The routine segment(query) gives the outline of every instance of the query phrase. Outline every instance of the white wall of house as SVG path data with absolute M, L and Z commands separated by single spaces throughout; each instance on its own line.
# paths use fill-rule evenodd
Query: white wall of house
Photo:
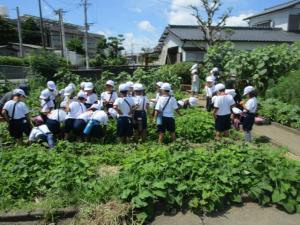
M 249 25 L 252 27 L 256 25 L 257 24 L 269 21 L 273 21 L 271 23 L 271 27 L 274 28 L 281 28 L 286 31 L 288 30 L 289 15 L 293 15 L 300 14 L 300 3 L 292 8 L 288 8 L 283 10 L 267 14 L 256 17 L 249 20 Z

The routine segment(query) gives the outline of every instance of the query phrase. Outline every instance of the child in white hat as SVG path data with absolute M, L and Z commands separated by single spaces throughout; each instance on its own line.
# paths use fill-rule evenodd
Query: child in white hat
M 242 102 L 243 110 L 243 116 L 244 116 L 242 120 L 243 129 L 245 134 L 245 140 L 246 142 L 250 142 L 252 141 L 252 137 L 251 132 L 254 124 L 257 111 L 258 103 L 256 96 L 255 88 L 252 86 L 247 86 L 244 90 L 244 91 L 243 95 L 247 97 L 247 100 L 245 104 L 243 103 Z
M 86 99 L 86 104 L 85 102 L 86 108 L 90 108 L 93 104 L 97 103 L 98 99 L 98 97 L 94 90 L 94 86 L 92 82 L 86 82 L 84 88 L 85 93 L 87 98 Z
M 213 106 L 212 102 L 212 98 L 215 94 L 215 90 L 214 79 L 210 76 L 206 78 L 205 92 L 206 98 L 206 108 L 209 113 L 212 110 Z
M 135 105 L 133 100 L 132 97 L 128 96 L 128 94 L 130 90 L 130 88 L 128 84 L 121 84 L 119 87 L 120 97 L 116 99 L 116 100 L 113 105 L 115 110 L 118 112 L 117 127 L 117 134 L 123 143 L 126 143 L 129 137 L 130 138 L 133 134 L 133 123 L 132 118 L 133 114 L 134 106 Z
M 199 93 L 200 79 L 199 81 L 198 69 L 193 69 L 191 73 L 192 73 L 192 87 L 191 92 L 192 90 L 192 96 L 197 95 Z
M 118 97 L 118 96 L 115 90 L 114 89 L 114 81 L 110 80 L 109 79 L 106 83 L 106 91 L 101 93 L 101 99 L 103 106 L 107 113 L 110 108 L 113 108 L 113 104 Z
M 136 83 L 133 88 L 134 92 L 134 96 L 133 99 L 135 104 L 135 108 L 133 117 L 134 125 L 135 135 L 137 139 L 142 139 L 142 141 L 144 141 L 146 137 L 147 121 L 147 111 L 149 108 L 149 101 L 147 97 L 146 95 L 145 97 L 145 92 L 144 88 L 142 84 Z
M 42 91 L 40 95 L 41 105 L 41 111 L 43 119 L 45 120 L 46 118 L 47 113 L 48 113 L 53 109 L 55 108 L 55 101 L 58 94 L 55 83 L 52 81 L 48 81 L 47 84 L 47 88 Z
M 217 95 L 214 100 L 214 109 L 213 113 L 215 120 L 216 140 L 219 140 L 222 135 L 226 137 L 230 136 L 229 135 L 229 131 L 231 128 L 231 110 L 234 105 L 235 105 L 235 101 L 231 95 L 225 93 L 225 85 L 220 83 L 215 86 L 215 89 L 217 93 Z
M 179 115 L 178 105 L 176 99 L 170 95 L 171 87 L 172 86 L 168 83 L 164 83 L 161 87 L 162 92 L 162 96 L 160 96 L 155 107 L 155 114 L 154 118 L 156 122 L 157 126 L 157 129 L 159 133 L 159 143 L 163 143 L 164 137 L 165 132 L 168 131 L 170 134 L 173 141 L 177 140 L 176 139 L 176 138 L 175 129 L 176 131 L 175 120 L 174 111 L 176 111 Z

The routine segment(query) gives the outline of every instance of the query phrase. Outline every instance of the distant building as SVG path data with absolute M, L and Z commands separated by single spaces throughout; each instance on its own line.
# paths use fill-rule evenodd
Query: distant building
M 244 19 L 249 22 L 249 27 L 271 28 L 281 28 L 285 31 L 292 32 L 300 32 L 300 0 L 292 0 L 294 1 L 289 1 L 285 3 L 271 7 L 266 9 L 260 13 L 254 15 Z
M 155 51 L 160 52 L 160 55 L 158 63 L 162 65 L 188 61 L 193 62 L 202 62 L 206 51 L 206 44 L 203 34 L 198 26 L 169 25 L 165 30 L 160 39 Z M 230 41 L 235 44 L 236 49 L 245 50 L 252 50 L 258 47 L 265 46 L 270 44 L 293 43 L 300 40 L 300 34 L 290 32 L 286 32 L 279 28 L 267 28 L 245 27 L 225 27 L 219 34 L 221 42 Z
M 59 21 L 44 18 L 43 22 L 45 27 L 48 32 L 46 32 L 47 38 L 48 46 L 56 50 L 61 50 L 62 48 L 60 29 L 60 26 Z M 69 23 L 64 23 L 65 37 L 67 43 L 70 40 L 75 38 L 80 39 L 84 44 L 84 28 L 81 26 Z M 104 37 L 103 35 L 96 34 L 92 33 L 88 33 L 88 52 L 90 57 L 94 57 L 96 55 L 97 45 L 98 40 Z M 21 20 L 25 20 L 25 19 L 30 17 L 35 21 L 38 26 L 40 23 L 39 17 L 28 15 L 23 15 L 25 16 L 21 16 Z
M 19 43 L 7 43 L 9 44 L 0 46 L 0 56 L 19 56 L 20 50 L 20 48 Z M 42 48 L 43 50 L 42 46 L 38 45 L 28 44 L 23 44 L 23 52 L 24 56 L 40 51 Z M 55 50 L 51 48 L 46 48 L 46 50 L 53 51 Z

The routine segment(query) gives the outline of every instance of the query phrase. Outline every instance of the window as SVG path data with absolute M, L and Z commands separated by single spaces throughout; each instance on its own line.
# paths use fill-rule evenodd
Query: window
M 255 24 L 255 27 L 262 28 L 271 28 L 271 21 L 266 21 L 264 22 L 263 22 Z

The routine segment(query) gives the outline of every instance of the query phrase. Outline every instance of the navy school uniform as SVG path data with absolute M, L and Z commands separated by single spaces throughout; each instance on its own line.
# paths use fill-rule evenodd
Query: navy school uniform
M 133 119 L 134 125 L 133 125 L 135 130 L 145 130 L 147 127 L 147 111 L 146 113 L 147 106 L 149 103 L 149 101 L 147 97 L 145 96 L 136 96 L 133 98 L 135 105 L 139 106 L 138 107 L 134 112 Z

